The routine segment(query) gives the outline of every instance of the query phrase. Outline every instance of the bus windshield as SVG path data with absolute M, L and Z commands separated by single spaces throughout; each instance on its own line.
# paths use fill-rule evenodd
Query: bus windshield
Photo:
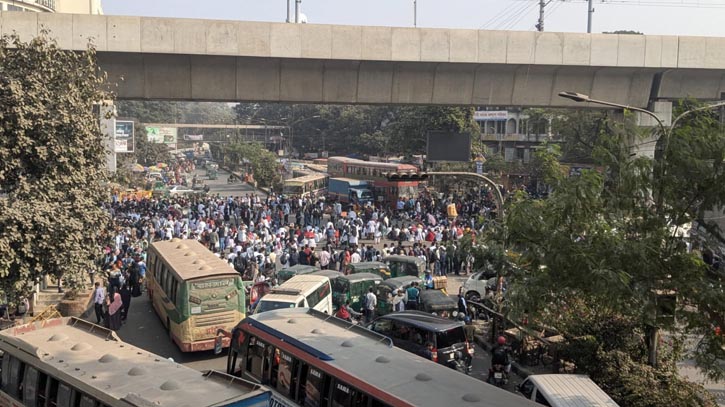
M 301 185 L 284 185 L 283 189 L 283 193 L 286 194 L 291 194 L 298 195 L 303 193 L 303 189 Z
M 294 308 L 296 303 L 291 302 L 275 301 L 260 301 L 254 313 L 259 313 L 277 309 Z
M 216 278 L 190 282 L 189 291 L 189 298 L 190 314 L 203 314 L 211 312 L 226 311 L 234 310 L 238 308 L 237 288 L 235 282 L 235 277 L 230 277 L 226 278 Z

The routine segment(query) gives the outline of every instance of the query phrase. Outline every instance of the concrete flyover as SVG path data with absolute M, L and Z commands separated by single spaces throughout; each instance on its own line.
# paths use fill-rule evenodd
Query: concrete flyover
M 623 35 L 348 26 L 136 17 L 3 12 L 0 16 L 0 25 L 3 35 L 15 31 L 24 39 L 37 35 L 42 26 L 48 28 L 63 49 L 84 49 L 89 38 L 93 38 L 102 68 L 108 72 L 110 81 L 118 84 L 117 93 L 121 99 L 151 99 L 223 101 L 273 101 L 327 103 L 528 106 L 571 106 L 575 103 L 558 97 L 557 92 L 567 90 L 581 92 L 596 98 L 645 108 L 650 101 L 691 97 L 706 100 L 719 100 L 725 91 L 725 38 Z

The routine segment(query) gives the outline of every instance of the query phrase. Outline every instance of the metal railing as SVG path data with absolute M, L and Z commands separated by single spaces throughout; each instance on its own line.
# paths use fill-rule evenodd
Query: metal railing
M 21 6 L 25 4 L 30 5 L 37 5 L 43 7 L 52 11 L 56 10 L 55 4 L 55 0 L 14 0 L 13 5 Z

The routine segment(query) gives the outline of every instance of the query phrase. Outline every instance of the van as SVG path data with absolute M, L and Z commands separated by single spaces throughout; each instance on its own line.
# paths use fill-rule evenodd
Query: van
M 586 375 L 564 374 L 543 374 L 529 376 L 518 386 L 518 390 L 527 398 L 545 406 L 557 407 L 592 406 L 615 407 L 619 405 L 612 399 Z
M 310 275 L 298 275 L 291 278 L 280 286 L 271 289 L 271 291 L 260 300 L 254 311 L 254 315 L 271 310 L 289 308 L 312 308 L 321 312 L 332 314 L 333 312 L 332 293 L 330 279 L 324 276 Z
M 473 344 L 467 342 L 462 322 L 454 321 L 420 311 L 410 311 L 406 310 L 385 315 L 378 318 L 368 325 L 368 329 L 388 337 L 392 339 L 395 346 L 415 354 L 428 358 L 438 363 L 466 374 L 471 372 L 474 352 Z M 432 349 L 427 351 L 427 344 L 432 345 Z

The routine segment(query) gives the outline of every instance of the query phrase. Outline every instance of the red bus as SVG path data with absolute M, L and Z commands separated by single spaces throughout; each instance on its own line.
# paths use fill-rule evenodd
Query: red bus
M 373 186 L 375 196 L 378 201 L 390 204 L 395 205 L 399 198 L 417 198 L 419 181 L 403 180 L 390 181 L 386 178 L 386 174 L 394 173 L 411 175 L 419 173 L 419 169 L 416 166 L 409 164 L 374 162 L 344 157 L 329 157 L 327 170 L 331 177 L 341 177 L 371 181 Z

